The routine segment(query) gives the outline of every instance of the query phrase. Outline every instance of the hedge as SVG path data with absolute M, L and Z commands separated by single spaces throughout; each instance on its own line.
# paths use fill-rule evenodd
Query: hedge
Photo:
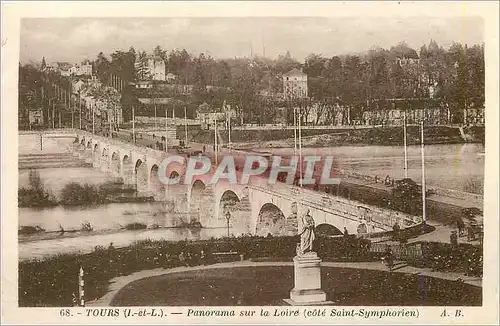
M 227 238 L 198 241 L 184 241 L 144 240 L 122 248 L 112 248 L 96 247 L 92 253 L 86 254 L 77 253 L 56 255 L 43 260 L 19 261 L 19 307 L 46 306 L 72 306 L 78 291 L 78 272 L 81 266 L 85 273 L 85 298 L 88 302 L 101 297 L 107 292 L 110 280 L 118 276 L 127 275 L 138 271 L 156 268 L 171 268 L 183 265 L 211 264 L 215 262 L 213 253 L 235 251 L 249 259 L 267 258 L 271 260 L 290 259 L 295 256 L 296 248 L 299 238 L 290 236 L 276 237 L 241 236 L 236 238 Z M 440 244 L 425 244 L 423 248 L 424 256 L 424 267 L 431 267 L 437 270 L 458 269 L 467 273 L 478 273 L 482 268 L 482 255 L 479 249 L 471 247 L 457 253 L 456 248 L 451 250 Z M 370 252 L 370 240 L 347 237 L 318 237 L 316 243 L 317 253 L 324 261 L 337 261 L 352 262 L 380 260 L 382 254 Z M 186 260 L 181 262 L 178 255 L 183 252 Z M 422 262 L 408 262 L 417 266 Z M 463 264 L 467 256 L 468 264 Z

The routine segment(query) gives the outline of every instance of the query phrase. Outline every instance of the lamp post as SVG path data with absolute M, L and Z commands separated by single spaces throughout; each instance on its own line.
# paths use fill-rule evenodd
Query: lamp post
M 231 215 L 229 211 L 230 210 L 227 210 L 225 215 L 227 223 L 227 235 L 229 238 L 230 234 L 230 223 Z

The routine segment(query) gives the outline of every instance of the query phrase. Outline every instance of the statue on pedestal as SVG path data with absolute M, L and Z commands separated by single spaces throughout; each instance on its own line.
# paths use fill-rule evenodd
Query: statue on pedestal
M 298 219 L 298 235 L 300 235 L 300 243 L 297 244 L 297 254 L 294 258 L 294 287 L 290 292 L 290 299 L 285 299 L 285 302 L 291 305 L 313 305 L 326 304 L 331 302 L 326 301 L 326 293 L 322 290 L 321 283 L 321 260 L 313 250 L 313 242 L 315 238 L 314 230 L 315 226 L 314 220 L 310 214 L 310 209 L 306 208 L 305 212 Z
M 314 232 L 315 224 L 313 217 L 310 214 L 310 210 L 311 209 L 307 208 L 304 214 L 300 217 L 298 225 L 298 233 L 300 236 L 300 243 L 297 249 L 297 256 L 301 256 L 309 252 L 313 252 L 313 242 L 315 238 Z

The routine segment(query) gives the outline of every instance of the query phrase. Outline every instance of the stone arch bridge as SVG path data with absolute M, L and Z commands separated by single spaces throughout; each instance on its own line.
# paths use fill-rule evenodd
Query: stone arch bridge
M 270 184 L 263 178 L 253 178 L 248 185 L 233 184 L 221 179 L 216 185 L 210 183 L 210 175 L 195 176 L 190 184 L 165 185 L 159 181 L 158 174 L 160 164 L 167 155 L 165 152 L 138 146 L 128 143 L 95 135 L 78 130 L 74 132 L 75 141 L 72 150 L 75 155 L 92 163 L 93 167 L 110 174 L 125 184 L 135 187 L 139 195 L 151 196 L 160 201 L 173 201 L 175 210 L 186 215 L 189 222 L 200 222 L 203 227 L 226 227 L 228 221 L 234 235 L 246 233 L 262 235 L 295 234 L 297 229 L 297 211 L 300 215 L 305 209 L 309 210 L 317 225 L 327 224 L 341 233 L 346 228 L 350 234 L 391 230 L 393 225 L 397 223 L 404 228 L 420 223 L 421 218 L 402 213 L 369 205 L 324 193 L 282 183 Z M 184 166 L 173 163 L 167 167 L 167 174 L 171 177 L 184 175 Z

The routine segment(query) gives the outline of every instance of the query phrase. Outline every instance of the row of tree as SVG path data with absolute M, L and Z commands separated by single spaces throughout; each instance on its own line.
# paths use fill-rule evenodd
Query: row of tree
M 246 58 L 215 59 L 209 55 L 202 53 L 194 55 L 184 50 L 175 49 L 168 52 L 157 46 L 152 52 L 154 56 L 165 61 L 166 71 L 178 75 L 178 84 L 193 85 L 190 94 L 173 94 L 163 90 L 156 91 L 155 97 L 172 97 L 183 102 L 189 109 L 188 116 L 194 116 L 196 107 L 205 102 L 214 107 L 221 107 L 224 101 L 236 110 L 245 121 L 262 122 L 272 119 L 272 108 L 292 106 L 275 95 L 282 92 L 282 75 L 294 68 L 302 69 L 308 76 L 309 100 L 300 100 L 300 107 L 306 108 L 315 103 L 322 110 L 332 110 L 339 105 L 352 107 L 352 112 L 361 112 L 369 108 L 372 101 L 399 98 L 432 97 L 448 104 L 451 110 L 461 111 L 463 107 L 473 105 L 480 106 L 484 104 L 485 71 L 484 62 L 484 45 L 475 45 L 470 47 L 455 43 L 447 50 L 432 41 L 427 45 L 422 46 L 418 53 L 403 42 L 389 49 L 375 48 L 362 55 L 335 56 L 327 58 L 319 54 L 310 53 L 303 64 L 293 58 L 289 52 L 274 59 L 262 57 Z M 103 83 L 111 85 L 113 79 L 120 78 L 122 101 L 125 117 L 130 116 L 127 112 L 141 94 L 126 85 L 135 80 L 144 78 L 145 71 L 134 63 L 147 60 L 147 53 L 131 48 L 127 51 L 116 51 L 108 57 L 101 51 L 93 62 L 94 72 Z M 33 71 L 33 67 L 27 67 L 30 82 L 19 85 L 36 93 L 38 88 L 33 86 L 34 81 L 46 78 Z M 23 89 L 20 94 L 25 102 L 34 95 Z M 70 85 L 64 77 L 48 75 L 53 80 Z
M 76 105 L 75 100 L 71 95 L 72 91 L 72 84 L 70 78 L 62 76 L 54 71 L 44 71 L 34 65 L 30 64 L 19 65 L 18 100 L 18 106 L 19 128 L 28 128 L 28 111 L 42 108 L 44 122 L 48 125 L 59 126 L 60 121 L 62 125 L 71 123 L 71 110 L 74 110 Z
M 179 83 L 194 85 L 191 103 L 199 104 L 206 102 L 214 106 L 220 106 L 224 100 L 235 107 L 247 116 L 259 114 L 257 108 L 270 100 L 262 100 L 262 93 L 273 94 L 282 92 L 282 75 L 294 68 L 301 68 L 308 76 L 309 97 L 315 102 L 320 102 L 327 107 L 337 104 L 357 106 L 364 106 L 371 101 L 398 98 L 433 97 L 444 101 L 450 105 L 451 109 L 459 109 L 472 104 L 480 106 L 484 104 L 484 46 L 476 45 L 469 47 L 455 42 L 448 50 L 438 45 L 434 40 L 427 45 L 423 45 L 418 52 L 402 42 L 388 49 L 374 48 L 362 55 L 335 56 L 327 58 L 319 54 L 311 53 L 302 64 L 292 57 L 289 52 L 274 59 L 261 57 L 245 58 L 215 59 L 209 55 L 202 53 L 196 56 L 184 50 L 175 49 L 168 52 L 157 46 L 152 52 L 154 56 L 162 58 L 166 64 L 166 70 L 177 75 Z M 132 46 L 127 52 L 117 51 L 111 54 L 111 61 L 100 53 L 94 63 L 99 78 L 104 81 L 112 74 L 118 75 L 128 82 L 140 77 L 134 66 L 137 57 L 146 58 L 146 52 L 137 53 Z M 206 90 L 207 85 L 219 87 L 215 90 Z

